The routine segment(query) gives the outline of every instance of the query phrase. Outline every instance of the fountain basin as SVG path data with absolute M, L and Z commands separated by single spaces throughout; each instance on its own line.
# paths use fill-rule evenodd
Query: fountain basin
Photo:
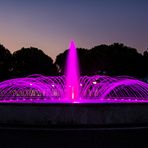
M 64 126 L 86 126 L 90 127 L 88 126 L 115 125 L 135 125 L 148 124 L 148 104 L 146 103 L 120 103 L 114 104 L 116 103 L 93 104 L 59 104 L 40 104 L 16 103 L 11 104 L 9 103 L 1 103 L 0 106 L 0 124 L 11 125 L 20 125 L 24 126 L 28 125 L 35 126 L 57 126 L 55 127 Z

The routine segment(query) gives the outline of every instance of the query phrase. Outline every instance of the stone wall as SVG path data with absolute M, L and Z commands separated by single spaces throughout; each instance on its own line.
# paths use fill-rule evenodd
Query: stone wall
M 0 124 L 15 124 L 36 125 L 100 125 L 121 124 L 147 124 L 148 122 L 148 104 L 140 103 L 142 104 L 0 104 Z

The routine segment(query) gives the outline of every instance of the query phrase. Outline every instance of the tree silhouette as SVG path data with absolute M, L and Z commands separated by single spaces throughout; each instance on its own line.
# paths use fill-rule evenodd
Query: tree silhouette
M 13 66 L 14 76 L 24 76 L 37 73 L 37 74 L 50 75 L 55 75 L 57 74 L 57 70 L 55 65 L 53 64 L 53 60 L 48 56 L 41 50 L 37 48 L 31 47 L 29 48 L 23 48 L 13 53 Z
M 89 50 L 80 48 L 76 49 L 78 50 L 79 62 L 81 75 L 92 75 L 99 74 L 104 75 L 104 74 L 113 76 L 120 75 L 128 75 L 136 77 L 143 77 L 145 74 L 144 60 L 142 55 L 139 53 L 138 53 L 136 49 L 129 47 L 128 47 L 123 44 L 117 43 L 115 43 L 111 45 L 102 45 L 96 46 Z M 66 61 L 67 49 L 65 52 L 58 55 L 55 62 L 58 66 L 61 73 L 62 74 L 64 74 L 65 65 Z
M 130 47 L 124 46 L 124 44 L 115 43 L 113 44 L 108 46 L 106 45 L 97 46 L 91 49 L 91 59 L 93 59 L 93 64 L 95 69 L 92 70 L 93 73 L 98 70 L 105 71 L 106 74 L 114 76 L 115 75 L 128 75 L 136 77 L 140 77 L 144 75 L 143 59 L 142 55 L 138 53 L 136 49 Z
M 60 55 L 57 55 L 55 62 L 56 67 L 57 65 L 59 75 L 64 75 L 65 73 L 66 63 L 66 59 L 68 51 L 68 50 L 63 51 L 65 52 L 58 54 Z
M 127 75 L 140 78 L 143 78 L 148 75 L 148 67 L 147 69 L 148 61 L 148 50 L 147 50 L 142 54 L 138 53 L 136 49 L 134 48 L 128 47 L 123 44 L 117 43 L 115 43 L 111 45 L 100 45 L 96 46 L 91 49 L 77 48 L 80 71 L 81 76 L 82 75 L 94 75 L 98 74 L 103 75 L 109 75 L 113 76 L 120 75 Z M 55 63 L 52 62 L 54 61 L 41 50 L 37 48 L 32 47 L 28 48 L 23 48 L 11 54 L 10 51 L 0 44 L 0 81 L 11 78 L 16 77 L 28 76 L 27 75 L 38 73 L 36 74 L 51 75 L 64 75 L 66 66 L 66 62 L 67 54 L 68 50 L 66 50 L 58 55 L 57 55 Z
M 4 80 L 9 78 L 10 74 L 10 72 L 12 69 L 11 70 L 12 62 L 12 55 L 9 50 L 5 48 L 1 43 L 0 46 L 0 81 Z
M 148 48 L 145 52 L 144 50 L 143 56 L 144 64 L 145 70 L 144 68 L 145 76 L 147 76 L 148 78 Z
M 110 73 L 113 75 L 127 75 L 137 77 L 143 77 L 144 75 L 144 63 L 142 54 L 138 53 L 136 49 L 134 48 L 128 47 L 118 43 L 115 43 L 109 47 L 112 52 L 110 56 L 112 60 L 112 70 L 110 70 Z

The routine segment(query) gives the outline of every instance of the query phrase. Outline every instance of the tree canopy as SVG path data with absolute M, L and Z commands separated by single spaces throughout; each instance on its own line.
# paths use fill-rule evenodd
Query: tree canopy
M 127 75 L 135 77 L 143 77 L 148 74 L 144 70 L 148 68 L 146 67 L 143 55 L 137 52 L 138 51 L 134 48 L 128 47 L 123 44 L 115 43 L 111 45 L 102 45 L 96 46 L 88 50 L 88 49 L 77 48 L 79 60 L 80 69 L 81 75 L 92 75 L 99 74 L 104 75 L 104 74 L 113 76 L 120 75 Z M 62 53 L 57 56 L 55 64 L 58 66 L 61 73 L 62 75 L 65 68 L 65 62 L 67 53 L 67 49 L 66 51 Z
M 20 76 L 34 74 L 39 73 L 37 74 L 50 75 L 55 75 L 57 74 L 56 67 L 53 63 L 53 60 L 48 56 L 41 50 L 37 48 L 31 47 L 29 48 L 23 48 L 13 53 L 13 70 L 15 75 Z
M 139 78 L 143 78 L 148 75 L 148 49 L 142 54 L 138 53 L 136 49 L 123 45 L 125 44 L 115 43 L 110 45 L 104 45 L 106 44 L 96 46 L 90 49 L 78 48 L 77 49 L 79 63 L 80 71 L 80 75 L 97 75 L 95 74 L 106 75 L 114 76 L 123 75 L 127 75 Z M 63 75 L 66 67 L 66 59 L 68 51 L 67 49 L 62 53 L 58 54 L 54 64 L 52 58 L 47 55 L 40 49 L 33 47 L 28 48 L 24 48 L 24 47 L 19 50 L 15 51 L 13 54 L 0 43 L 0 81 L 11 78 L 17 77 L 21 77 L 26 76 L 32 74 L 55 75 Z
M 12 65 L 12 55 L 9 50 L 5 48 L 1 43 L 0 46 L 0 80 L 3 80 L 9 78 Z

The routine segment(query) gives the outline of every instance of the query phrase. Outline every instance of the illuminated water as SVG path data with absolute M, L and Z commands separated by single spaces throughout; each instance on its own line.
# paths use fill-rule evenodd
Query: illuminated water
M 9 103 L 135 103 L 139 103 L 148 102 L 148 84 L 136 79 L 130 77 L 124 76 L 115 77 L 103 76 L 96 75 L 90 77 L 86 76 L 80 77 L 79 74 L 79 69 L 77 55 L 75 46 L 73 41 L 71 42 L 69 51 L 67 59 L 67 67 L 65 72 L 65 76 L 58 76 L 50 77 L 52 76 L 46 77 L 41 75 L 35 74 L 24 78 L 20 78 L 8 80 L 0 83 L 0 102 Z
M 79 69 L 77 55 L 77 53 L 73 40 L 70 45 L 70 48 L 68 54 L 66 65 L 65 80 L 66 84 L 65 82 L 65 94 L 64 99 L 70 100 L 69 99 L 74 101 L 78 99 L 79 99 L 79 82 L 80 84 L 79 79 L 80 79 L 79 76 Z

